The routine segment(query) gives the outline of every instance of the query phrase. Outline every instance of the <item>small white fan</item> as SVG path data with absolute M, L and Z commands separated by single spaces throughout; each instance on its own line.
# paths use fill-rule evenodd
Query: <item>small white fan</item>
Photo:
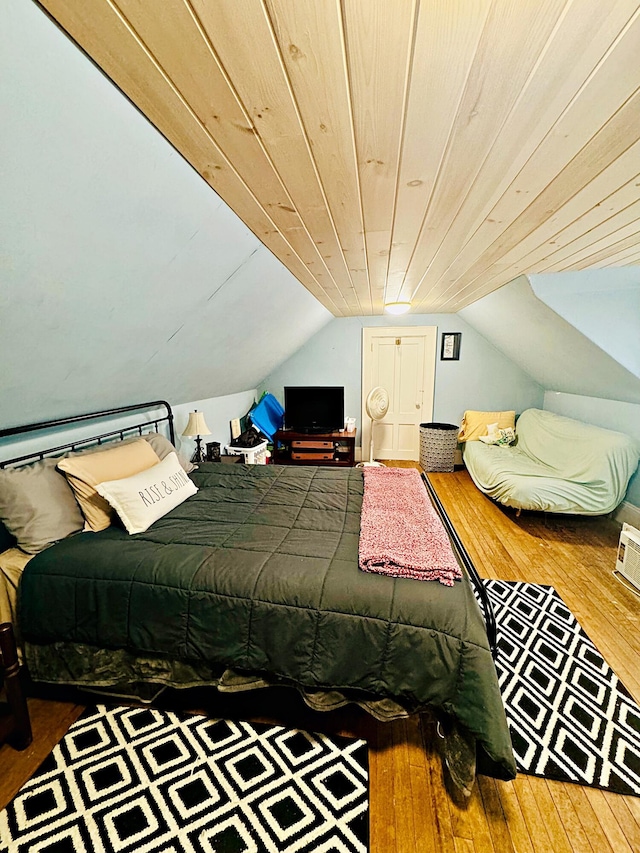
M 365 405 L 366 410 L 371 420 L 370 429 L 370 438 L 369 461 L 360 463 L 358 467 L 372 466 L 379 467 L 385 467 L 383 463 L 374 461 L 374 427 L 376 422 L 382 420 L 388 412 L 389 406 L 389 395 L 386 389 L 380 386 L 375 386 L 369 393 L 366 400 Z

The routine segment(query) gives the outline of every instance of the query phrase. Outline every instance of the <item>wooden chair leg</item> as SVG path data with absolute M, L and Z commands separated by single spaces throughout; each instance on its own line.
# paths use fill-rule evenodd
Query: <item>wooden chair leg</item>
M 25 749 L 32 742 L 32 733 L 27 703 L 19 676 L 19 664 L 16 645 L 11 623 L 1 623 L 0 628 L 0 666 L 2 671 L 9 710 L 13 719 L 13 724 L 7 739 L 10 744 L 19 750 Z

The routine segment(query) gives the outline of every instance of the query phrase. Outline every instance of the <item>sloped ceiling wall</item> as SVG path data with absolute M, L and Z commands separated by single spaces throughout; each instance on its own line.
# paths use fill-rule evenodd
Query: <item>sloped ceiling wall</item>
M 529 275 L 531 286 L 537 297 L 543 301 L 607 353 L 636 376 L 640 378 L 640 267 L 623 267 L 556 274 Z
M 494 344 L 546 390 L 640 404 L 640 379 L 536 296 L 526 276 L 520 276 L 512 282 L 459 312 L 460 316 Z M 637 345 L 637 320 L 634 333 L 628 342 Z M 602 293 L 602 303 L 606 303 L 606 293 Z
M 259 241 L 162 137 L 35 4 L 21 0 L 5 0 L 0 31 L 0 197 L 0 427 L 161 397 L 176 404 L 250 389 L 332 317 Z

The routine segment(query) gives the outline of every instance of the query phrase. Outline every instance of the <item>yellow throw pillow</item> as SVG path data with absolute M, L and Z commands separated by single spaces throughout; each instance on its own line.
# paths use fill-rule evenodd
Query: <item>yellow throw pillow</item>
M 147 441 L 141 439 L 130 443 L 123 444 L 103 451 L 83 454 L 61 460 L 58 464 L 58 469 L 64 473 L 75 494 L 86 521 L 87 528 L 97 532 L 110 526 L 115 516 L 115 512 L 106 500 L 97 493 L 96 487 L 99 483 L 109 480 L 126 478 L 152 467 L 160 461 L 158 456 Z
M 481 435 L 487 435 L 489 426 L 494 425 L 495 429 L 500 429 L 515 428 L 515 411 L 489 412 L 469 410 L 465 411 L 458 439 L 459 443 L 471 440 L 478 440 Z

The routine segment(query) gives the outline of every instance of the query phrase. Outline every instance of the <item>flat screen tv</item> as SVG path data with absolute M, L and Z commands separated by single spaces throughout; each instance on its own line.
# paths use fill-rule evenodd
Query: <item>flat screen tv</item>
M 285 425 L 289 429 L 300 432 L 311 433 L 318 433 L 335 431 L 344 427 L 344 387 L 338 386 L 289 386 L 284 388 Z

